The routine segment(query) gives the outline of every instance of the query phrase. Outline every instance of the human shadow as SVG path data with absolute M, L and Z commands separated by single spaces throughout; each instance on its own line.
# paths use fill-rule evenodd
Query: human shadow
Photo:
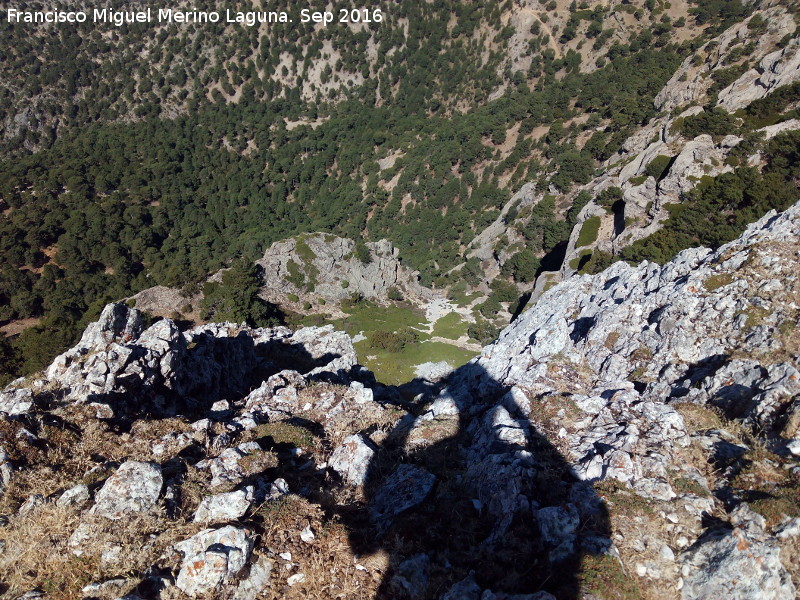
M 581 596 L 579 574 L 583 556 L 604 554 L 611 548 L 609 519 L 605 504 L 588 483 L 580 481 L 564 456 L 530 420 L 531 411 L 540 399 L 527 397 L 521 390 L 500 385 L 475 360 L 455 371 L 441 386 L 415 386 L 420 393 L 404 406 L 408 411 L 378 447 L 368 467 L 364 490 L 368 509 L 347 519 L 354 553 L 367 556 L 381 550 L 389 554 L 389 566 L 376 595 L 377 599 L 479 598 L 488 589 L 501 599 L 506 594 L 532 594 L 545 590 L 560 600 L 576 600 Z

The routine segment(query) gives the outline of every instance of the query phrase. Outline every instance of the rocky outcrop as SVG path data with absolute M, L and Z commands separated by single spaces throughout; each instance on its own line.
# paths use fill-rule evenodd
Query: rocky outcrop
M 765 519 L 742 504 L 730 514 L 733 529 L 719 528 L 711 532 L 682 557 L 686 577 L 682 595 L 684 599 L 719 597 L 741 599 L 758 598 L 769 599 L 790 598 L 794 596 L 795 587 L 781 563 L 778 549 L 765 532 Z M 711 573 L 712 564 L 715 568 Z
M 475 359 L 440 382 L 417 381 L 413 386 L 385 388 L 356 363 L 349 340 L 329 327 L 292 331 L 211 324 L 182 333 L 167 319 L 145 328 L 137 311 L 110 304 L 77 345 L 54 362 L 43 380 L 17 382 L 2 392 L 6 407 L 25 388 L 31 405 L 0 419 L 5 506 L 12 506 L 3 534 L 23 573 L 34 573 L 49 555 L 18 552 L 20 545 L 44 545 L 103 568 L 85 589 L 157 598 L 179 591 L 189 597 L 255 598 L 269 586 L 289 597 L 307 596 L 315 589 L 360 589 L 399 598 L 554 598 L 576 593 L 602 595 L 598 582 L 579 578 L 580 561 L 628 587 L 631 597 L 695 598 L 707 596 L 793 598 L 798 570 L 790 552 L 800 533 L 795 499 L 800 463 L 799 283 L 795 275 L 800 240 L 800 203 L 779 216 L 772 212 L 720 250 L 689 249 L 664 266 L 617 264 L 599 275 L 570 278 L 547 292 Z M 55 529 L 37 534 L 36 522 Z M 192 401 L 176 400 L 188 390 Z
M 413 298 L 432 299 L 432 292 L 419 284 L 417 273 L 402 265 L 399 259 L 399 252 L 386 240 L 365 244 L 369 256 L 356 256 L 356 241 L 327 234 L 319 233 L 301 236 L 274 243 L 257 263 L 263 268 L 263 292 L 272 299 L 275 293 L 282 295 L 293 294 L 336 301 L 356 295 L 369 299 L 386 300 L 389 288 L 396 287 L 402 293 Z
M 46 385 L 46 381 L 58 382 L 60 394 L 74 400 L 90 403 L 105 415 L 123 417 L 131 411 L 149 410 L 167 414 L 208 406 L 220 398 L 235 397 L 245 392 L 253 381 L 266 373 L 279 371 L 280 364 L 288 362 L 307 372 L 327 372 L 346 371 L 356 363 L 356 356 L 349 337 L 328 327 L 303 329 L 293 332 L 284 327 L 270 329 L 254 328 L 228 323 L 203 325 L 182 333 L 170 319 L 163 319 L 144 330 L 142 314 L 121 304 L 111 304 L 104 309 L 99 320 L 89 326 L 76 346 L 55 359 L 45 373 L 45 379 L 35 383 L 34 388 Z M 12 414 L 22 412 L 30 403 L 21 401 L 20 397 L 32 392 L 12 387 L 0 395 L 0 406 L 8 406 Z
M 244 530 L 231 526 L 227 526 L 216 530 L 204 530 L 192 537 L 179 543 L 174 547 L 185 556 L 176 580 L 177 587 L 190 597 L 194 597 L 221 591 L 223 585 L 232 581 L 246 565 L 253 549 L 253 541 Z
M 692 465 L 680 457 L 693 443 L 679 406 L 686 403 L 721 409 L 726 415 L 766 434 L 780 450 L 793 443 L 797 420 L 792 418 L 800 404 L 797 327 L 800 290 L 792 273 L 800 244 L 800 204 L 781 215 L 769 214 L 748 229 L 741 238 L 713 252 L 703 249 L 686 250 L 664 267 L 644 263 L 634 268 L 620 262 L 599 275 L 572 278 L 543 295 L 535 306 L 502 333 L 475 363 L 490 381 L 518 387 L 539 398 L 563 394 L 564 378 L 553 374 L 583 368 L 584 393 L 570 395 L 579 416 L 569 425 L 565 421 L 557 434 L 579 477 L 589 481 L 616 480 L 646 498 L 667 502 L 677 498 L 689 511 L 688 519 L 674 518 L 684 532 L 700 533 L 700 517 L 714 508 L 710 496 L 681 494 L 674 484 L 676 470 L 698 490 L 726 489 L 731 481 L 709 482 L 700 465 Z M 692 566 L 682 583 L 686 599 L 720 594 L 745 599 L 762 586 L 771 597 L 792 598 L 795 590 L 778 557 L 778 541 L 765 532 L 763 519 L 752 529 L 720 530 L 698 539 L 682 560 Z M 730 516 L 735 528 L 741 520 L 742 508 Z M 662 564 L 654 570 L 661 578 L 668 569 Z M 734 358 L 738 353 L 751 357 L 745 361 Z M 650 567 L 642 566 L 642 575 L 648 575 Z
M 595 251 L 618 255 L 622 249 L 657 232 L 669 216 L 668 205 L 685 201 L 687 195 L 703 178 L 714 177 L 733 170 L 729 157 L 743 139 L 735 135 L 715 139 L 705 134 L 692 139 L 684 138 L 681 123 L 686 118 L 703 112 L 710 100 L 729 112 L 734 112 L 767 95 L 779 87 L 791 84 L 800 79 L 799 39 L 792 37 L 795 27 L 793 17 L 778 5 L 755 12 L 763 19 L 765 30 L 757 33 L 748 27 L 748 21 L 735 24 L 687 58 L 655 99 L 655 105 L 662 113 L 626 140 L 620 153 L 610 158 L 604 174 L 582 188 L 596 198 L 584 208 L 571 235 L 559 278 L 567 278 Z M 712 75 L 743 60 L 744 49 L 751 53 L 747 59 L 758 62 L 758 67 L 749 70 L 711 99 L 707 96 L 715 80 Z M 596 203 L 598 191 L 616 185 L 623 190 L 623 201 L 613 214 Z M 579 248 L 576 243 L 585 220 L 600 216 L 601 224 L 596 240 Z M 799 126 L 794 118 L 755 131 L 766 141 L 781 132 L 796 130 Z M 658 157 L 670 158 L 667 171 L 657 180 L 647 174 L 647 166 Z M 764 161 L 759 151 L 747 158 L 747 165 L 758 166 Z
M 740 108 L 754 99 L 766 95 L 778 80 L 788 83 L 792 69 L 789 63 L 783 66 L 785 60 L 794 61 L 781 51 L 774 51 L 775 45 L 786 36 L 794 33 L 795 25 L 791 14 L 778 5 L 758 12 L 766 23 L 766 31 L 756 33 L 749 30 L 747 21 L 735 24 L 715 39 L 699 49 L 697 55 L 705 60 L 699 61 L 692 55 L 688 56 L 662 90 L 656 95 L 655 105 L 658 110 L 671 112 L 680 107 L 695 103 L 700 103 L 713 83 L 713 78 L 708 76 L 711 72 L 729 65 L 728 56 L 732 50 L 752 40 L 755 44 L 751 58 L 761 61 L 759 70 L 753 69 L 727 89 L 725 95 L 730 103 Z M 764 87 L 758 80 L 760 73 L 765 73 Z M 767 73 L 772 69 L 777 70 L 773 75 Z M 718 96 L 722 105 L 723 94 Z M 788 54 L 796 54 L 795 50 Z
M 95 495 L 95 503 L 90 512 L 110 519 L 118 519 L 130 514 L 149 510 L 155 505 L 160 495 L 163 481 L 160 465 L 136 461 L 127 461 L 112 476 L 107 479 L 104 485 Z
M 771 53 L 764 57 L 757 67 L 749 70 L 727 87 L 719 92 L 717 105 L 732 113 L 748 105 L 755 100 L 765 97 L 774 90 L 782 86 L 789 85 L 800 80 L 800 38 L 794 38 L 784 48 Z

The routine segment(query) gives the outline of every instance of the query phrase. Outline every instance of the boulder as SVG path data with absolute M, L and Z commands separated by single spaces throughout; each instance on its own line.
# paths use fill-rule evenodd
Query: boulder
M 339 474 L 346 482 L 356 486 L 365 484 L 368 470 L 376 451 L 375 445 L 367 438 L 359 433 L 346 438 L 342 444 L 335 449 L 328 462 L 328 466 Z
M 253 486 L 249 486 L 243 489 L 231 492 L 205 497 L 201 502 L 195 514 L 194 522 L 223 522 L 236 520 L 245 514 L 252 504 L 254 491 Z
M 154 463 L 135 461 L 129 461 L 122 464 L 118 470 L 112 475 L 108 479 L 95 496 L 95 504 L 89 512 L 111 519 L 119 519 L 127 515 L 150 510 L 156 503 L 160 494 L 163 483 L 163 479 L 160 466 Z
M 380 530 L 385 530 L 390 526 L 393 519 L 401 513 L 422 503 L 430 493 L 436 480 L 435 476 L 421 467 L 409 464 L 402 464 L 389 476 L 377 492 L 372 500 L 370 508 L 371 515 Z
M 206 529 L 174 546 L 184 556 L 176 582 L 177 587 L 186 594 L 191 597 L 218 592 L 223 585 L 232 583 L 245 566 L 252 552 L 254 543 L 246 530 L 230 526 L 217 529 Z
M 752 512 L 746 504 L 742 504 L 732 512 L 733 529 L 716 529 L 702 538 L 682 556 L 684 585 L 682 591 L 682 597 L 687 600 L 697 598 L 728 598 L 732 600 L 748 600 L 754 598 L 769 600 L 793 600 L 795 596 L 795 586 L 780 560 L 780 550 L 765 533 L 763 517 Z

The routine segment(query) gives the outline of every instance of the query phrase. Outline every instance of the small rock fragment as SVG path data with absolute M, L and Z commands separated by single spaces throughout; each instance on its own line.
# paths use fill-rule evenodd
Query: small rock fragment
M 56 501 L 56 505 L 60 507 L 78 505 L 82 504 L 90 499 L 89 488 L 84 484 L 77 484 L 62 493 L 60 497 Z
M 301 540 L 306 543 L 311 543 L 315 540 L 315 536 L 309 524 L 300 533 Z
M 209 496 L 203 499 L 195 514 L 194 522 L 222 522 L 236 520 L 245 514 L 252 504 L 253 496 L 253 487 L 249 486 L 241 490 Z

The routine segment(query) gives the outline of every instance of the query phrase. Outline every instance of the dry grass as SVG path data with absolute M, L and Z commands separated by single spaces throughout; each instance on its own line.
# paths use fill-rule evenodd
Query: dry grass
M 53 503 L 47 503 L 38 507 L 26 516 L 13 516 L 3 533 L 7 548 L 0 556 L 0 573 L 4 573 L 4 583 L 8 586 L 7 595 L 17 595 L 39 586 L 55 599 L 79 597 L 81 588 L 91 582 L 140 573 L 155 563 L 168 547 L 198 530 L 199 526 L 168 522 L 161 511 L 118 521 L 80 514 L 75 508 L 57 506 Z M 83 554 L 76 557 L 69 545 L 69 538 L 81 521 L 92 524 L 92 536 L 82 548 Z M 105 565 L 101 558 L 103 551 L 119 547 L 120 559 Z
M 274 567 L 272 584 L 265 598 L 278 599 L 373 599 L 389 561 L 375 557 L 371 560 L 364 556 L 357 563 L 349 539 L 349 530 L 338 520 L 325 519 L 321 507 L 295 495 L 290 495 L 266 503 L 257 509 L 253 516 L 259 524 L 260 535 L 259 546 L 265 549 L 274 548 L 291 554 L 291 562 L 273 555 Z M 301 572 L 306 576 L 305 580 L 291 587 L 286 584 L 288 576 Z M 302 542 L 300 532 L 309 525 L 316 538 L 310 543 Z M 364 569 L 357 569 L 357 564 L 361 564 Z
M 39 586 L 55 600 L 79 597 L 81 589 L 100 574 L 99 561 L 93 559 L 77 558 L 68 551 L 67 542 L 79 521 L 79 513 L 74 509 L 57 507 L 53 504 L 47 504 L 39 507 L 26 517 L 13 517 L 2 531 L 6 546 L 0 557 L 0 580 L 7 586 L 6 597 L 15 597 Z
M 671 405 L 683 418 L 687 431 L 690 435 L 703 430 L 722 428 L 726 425 L 721 409 L 715 407 L 685 402 L 678 402 Z
M 6 597 L 15 597 L 31 589 L 41 588 L 54 600 L 81 597 L 80 590 L 89 583 L 120 577 L 124 578 L 133 577 L 129 590 L 136 581 L 135 576 L 156 563 L 169 547 L 199 530 L 200 526 L 189 523 L 169 521 L 161 510 L 117 521 L 79 513 L 76 507 L 59 507 L 52 502 L 36 507 L 29 515 L 12 517 L 2 533 L 7 548 L 0 554 L 0 571 L 3 583 L 7 586 Z M 92 524 L 91 538 L 79 548 L 84 552 L 79 556 L 75 556 L 69 545 L 69 538 L 81 522 Z M 108 550 L 118 551 L 119 559 L 103 563 L 102 554 Z
M 727 285 L 728 285 L 734 281 L 734 277 L 729 273 L 719 273 L 721 274 L 712 275 L 705 279 L 702 284 L 708 292 L 712 292 Z

